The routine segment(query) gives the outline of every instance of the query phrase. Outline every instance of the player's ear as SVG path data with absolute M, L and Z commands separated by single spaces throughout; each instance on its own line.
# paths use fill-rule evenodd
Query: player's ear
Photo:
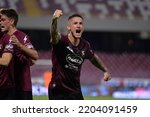
M 67 28 L 70 32 L 70 21 L 68 21 L 67 24 Z
M 70 32 L 70 26 L 67 26 L 67 28 Z
M 14 19 L 10 19 L 11 24 L 14 25 L 14 21 L 15 23 Z

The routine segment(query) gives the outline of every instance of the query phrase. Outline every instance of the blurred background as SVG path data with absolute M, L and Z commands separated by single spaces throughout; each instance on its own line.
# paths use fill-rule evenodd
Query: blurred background
M 93 66 L 91 64 L 88 60 L 85 61 L 82 68 L 81 79 L 82 89 L 84 96 L 111 96 L 115 98 L 144 99 L 150 99 L 150 0 L 0 0 L 0 8 L 11 8 L 16 9 L 19 15 L 18 29 L 25 31 L 29 35 L 32 42 L 34 46 L 38 51 L 40 57 L 36 64 L 31 67 L 32 80 L 33 86 L 33 95 L 47 95 L 47 88 L 48 84 L 51 79 L 51 46 L 49 42 L 50 35 L 49 33 L 49 29 L 51 17 L 56 9 L 63 9 L 64 15 L 60 19 L 58 23 L 59 31 L 62 33 L 66 34 L 66 22 L 68 16 L 74 13 L 79 13 L 83 15 L 85 19 L 85 31 L 83 37 L 89 41 L 93 49 L 104 62 L 107 66 L 111 72 L 112 80 L 108 82 L 104 82 L 102 78 L 103 77 L 103 73 Z

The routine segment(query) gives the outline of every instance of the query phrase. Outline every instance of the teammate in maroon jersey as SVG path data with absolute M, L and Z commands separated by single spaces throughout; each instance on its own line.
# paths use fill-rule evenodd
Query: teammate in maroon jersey
M 13 58 L 13 54 L 14 50 L 13 46 L 10 42 L 9 40 L 9 36 L 7 34 L 4 39 L 4 33 L 0 30 L 0 100 L 11 100 L 15 99 L 15 88 L 14 77 L 14 73 L 13 69 L 14 67 Z M 3 9 L 0 9 L 0 27 L 1 29 L 1 10 Z
M 18 15 L 16 11 L 12 9 L 3 9 L 1 12 L 1 19 L 2 21 L 1 26 L 1 30 L 10 36 L 10 40 L 11 42 L 14 46 L 14 70 L 16 90 L 16 99 L 21 100 L 25 100 L 32 99 L 32 89 L 31 78 L 30 69 L 30 65 L 36 61 L 38 57 L 38 53 L 37 52 L 34 48 L 30 41 L 29 37 L 23 32 L 17 29 L 16 27 L 18 20 Z
M 87 41 L 82 38 L 82 34 L 84 30 L 83 23 L 83 18 L 82 16 L 78 14 L 74 14 L 68 18 L 68 21 L 67 28 L 69 32 L 66 36 L 62 35 L 58 32 L 57 25 L 57 21 L 63 13 L 62 10 L 56 10 L 53 15 L 50 29 L 51 37 L 51 42 L 53 47 L 52 50 L 52 64 L 53 62 L 52 71 L 52 79 L 49 85 L 49 99 L 68 100 L 80 100 L 84 99 L 81 91 L 80 80 L 80 75 L 82 63 L 83 63 L 85 59 L 90 59 L 91 63 L 104 72 L 104 80 L 107 81 L 111 79 L 111 76 L 107 68 L 101 60 L 93 51 L 90 46 L 90 45 Z

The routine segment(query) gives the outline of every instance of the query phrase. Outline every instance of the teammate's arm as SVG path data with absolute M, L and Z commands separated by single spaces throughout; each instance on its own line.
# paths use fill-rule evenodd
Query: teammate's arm
M 57 28 L 57 19 L 63 14 L 62 11 L 63 10 L 57 10 L 59 9 L 55 10 L 54 14 L 53 14 L 51 23 L 50 28 L 50 33 L 51 37 L 50 42 L 53 44 L 57 44 L 60 39 L 60 35 Z
M 39 58 L 38 53 L 35 49 L 29 48 L 28 48 L 20 43 L 20 45 L 18 46 L 23 52 L 27 54 L 27 56 L 33 60 L 34 61 L 35 61 Z
M 8 66 L 11 60 L 13 55 L 10 53 L 3 53 L 1 58 L 0 59 L 0 65 L 3 66 Z
M 89 61 L 91 61 L 91 63 L 104 72 L 104 79 L 103 77 L 104 81 L 107 81 L 111 79 L 111 76 L 107 68 L 99 57 L 95 54 L 94 54 L 93 58 Z
M 33 63 L 39 58 L 38 53 L 35 49 L 29 48 L 28 49 L 25 45 L 21 44 L 15 35 L 12 35 L 11 38 L 12 44 L 16 45 L 19 49 L 20 47 L 20 50 L 24 52 L 33 62 Z

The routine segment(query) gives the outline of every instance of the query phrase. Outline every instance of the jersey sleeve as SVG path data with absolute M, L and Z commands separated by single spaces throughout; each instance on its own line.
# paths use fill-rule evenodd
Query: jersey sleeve
M 22 35 L 16 35 L 16 36 L 22 44 L 28 48 L 33 49 L 34 49 L 34 48 L 29 38 L 26 34 L 23 33 Z M 27 55 L 19 49 L 16 47 L 15 50 L 15 54 L 18 58 L 20 61 L 20 62 L 25 63 L 31 63 L 31 61 Z
M 15 56 L 19 59 L 21 63 L 30 63 L 30 59 L 20 50 L 17 48 L 15 48 Z
M 59 40 L 57 44 L 52 44 L 53 49 L 59 51 L 59 50 L 64 48 L 66 42 L 64 38 L 66 37 L 63 35 L 61 35 L 61 39 Z
M 89 43 L 87 41 L 86 49 L 86 53 L 85 57 L 86 59 L 90 59 L 91 60 L 93 58 L 94 54 L 94 52 L 91 47 Z
M 34 48 L 32 44 L 28 35 L 25 35 L 23 39 L 23 43 L 27 48 L 34 49 Z

